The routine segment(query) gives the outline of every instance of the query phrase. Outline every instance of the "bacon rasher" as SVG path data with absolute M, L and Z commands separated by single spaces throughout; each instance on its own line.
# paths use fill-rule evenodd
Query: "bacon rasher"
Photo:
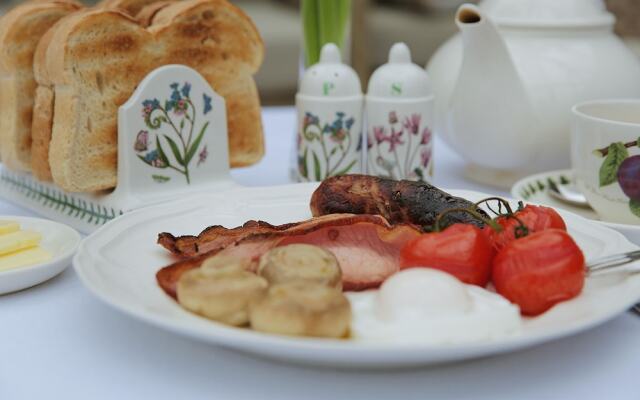
M 183 272 L 199 267 L 207 258 L 218 255 L 247 258 L 251 261 L 252 269 L 256 269 L 261 256 L 274 247 L 297 243 L 317 245 L 331 251 L 337 258 L 342 270 L 344 290 L 363 290 L 377 287 L 387 278 L 399 270 L 399 255 L 402 248 L 408 241 L 420 235 L 421 231 L 411 225 L 390 225 L 384 217 L 372 215 L 332 214 L 296 223 L 274 226 L 263 222 L 251 221 L 241 227 L 229 229 L 218 226 L 208 228 L 197 237 L 184 237 L 176 238 L 163 233 L 159 237 L 159 243 L 182 256 L 192 256 L 176 262 L 160 270 L 156 275 L 157 280 L 162 289 L 172 297 L 176 296 L 176 284 Z

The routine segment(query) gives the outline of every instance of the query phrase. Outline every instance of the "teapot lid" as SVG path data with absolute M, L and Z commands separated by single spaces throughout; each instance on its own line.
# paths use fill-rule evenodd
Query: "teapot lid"
M 300 84 L 299 94 L 310 96 L 327 97 L 348 97 L 362 94 L 361 84 L 357 74 L 351 67 L 342 62 L 339 48 L 334 43 L 329 43 L 322 46 L 319 62 L 309 67 L 302 77 Z
M 480 8 L 484 11 L 499 25 L 559 26 L 579 26 L 602 25 L 612 25 L 615 21 L 614 16 L 608 12 L 603 0 L 483 0 L 480 4 Z
M 395 43 L 390 49 L 389 54 L 388 63 L 381 65 L 372 75 L 369 82 L 367 95 L 374 97 L 415 98 L 427 97 L 432 95 L 432 91 L 430 81 L 425 70 L 412 62 L 410 50 L 405 43 Z

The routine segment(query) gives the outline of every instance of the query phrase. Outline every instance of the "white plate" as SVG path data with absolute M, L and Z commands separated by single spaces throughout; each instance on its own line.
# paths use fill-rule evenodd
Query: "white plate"
M 557 208 L 568 210 L 619 232 L 626 236 L 631 242 L 640 245 L 640 225 L 624 224 L 602 221 L 593 209 L 574 206 L 555 199 L 548 194 L 549 179 L 559 185 L 566 184 L 572 181 L 573 175 L 572 170 L 557 170 L 534 175 L 524 178 L 514 184 L 511 191 L 512 196 L 517 199 L 529 202 L 547 205 Z
M 377 368 L 405 367 L 466 359 L 517 350 L 586 330 L 623 312 L 640 299 L 640 276 L 620 273 L 599 278 L 589 278 L 584 292 L 577 298 L 559 305 L 538 318 L 526 320 L 521 333 L 498 341 L 485 341 L 472 344 L 439 346 L 366 343 L 356 341 L 297 338 L 263 334 L 244 329 L 228 327 L 199 317 L 184 310 L 156 285 L 155 274 L 158 269 L 172 261 L 167 252 L 155 243 L 157 234 L 163 230 L 178 234 L 197 233 L 207 225 L 217 224 L 236 226 L 250 219 L 261 219 L 277 224 L 305 219 L 310 216 L 308 204 L 310 195 L 317 184 L 303 184 L 268 188 L 243 189 L 230 193 L 196 197 L 135 211 L 111 221 L 84 241 L 74 259 L 74 266 L 83 283 L 103 301 L 136 318 L 185 336 L 250 353 L 293 362 L 327 366 Z M 588 259 L 638 249 L 620 234 L 570 213 L 561 212 L 566 219 L 572 234 L 584 251 Z M 454 194 L 474 200 L 488 197 L 480 193 L 455 191 Z
M 59 274 L 71 264 L 71 259 L 79 245 L 81 237 L 75 230 L 63 224 L 44 219 L 16 216 L 2 216 L 0 219 L 15 221 L 20 224 L 21 229 L 37 231 L 42 234 L 41 247 L 53 254 L 51 260 L 30 266 L 13 269 L 0 272 L 0 294 L 10 293 L 31 287 L 50 279 Z

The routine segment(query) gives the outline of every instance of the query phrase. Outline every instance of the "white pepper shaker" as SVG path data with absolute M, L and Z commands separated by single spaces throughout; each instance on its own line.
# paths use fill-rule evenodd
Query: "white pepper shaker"
M 297 168 L 299 181 L 320 181 L 331 176 L 362 172 L 362 129 L 363 98 L 360 80 L 354 70 L 342 62 L 339 49 L 334 43 L 323 45 L 319 62 L 308 69 L 302 77 L 296 97 L 297 119 Z
M 429 78 L 425 70 L 412 62 L 409 47 L 403 43 L 396 43 L 390 49 L 388 62 L 377 69 L 370 79 L 365 103 L 366 113 L 367 140 L 366 169 L 368 174 L 395 179 L 417 180 L 431 182 L 433 174 L 432 161 L 433 138 L 432 131 L 434 98 Z

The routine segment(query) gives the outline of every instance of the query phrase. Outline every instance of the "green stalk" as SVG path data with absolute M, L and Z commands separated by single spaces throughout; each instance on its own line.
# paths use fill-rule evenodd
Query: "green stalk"
M 303 21 L 304 41 L 304 49 L 305 65 L 308 66 L 312 65 L 318 62 L 320 50 L 319 31 L 317 10 L 318 8 L 318 0 L 302 0 L 301 11 Z
M 334 11 L 336 11 L 334 7 L 334 0 L 319 0 L 317 13 L 319 22 L 319 35 L 320 45 L 322 46 L 327 43 L 333 42 L 336 26 Z
M 303 23 L 305 52 L 305 62 L 307 67 L 318 62 L 320 53 L 322 46 L 328 43 L 335 43 L 340 49 L 344 46 L 346 33 L 350 17 L 351 5 L 351 0 L 302 0 L 301 11 Z
M 342 49 L 344 43 L 348 25 L 350 20 L 351 10 L 351 0 L 336 0 L 338 4 L 337 3 L 337 7 L 338 23 L 339 29 L 337 33 L 337 37 L 336 44 Z

